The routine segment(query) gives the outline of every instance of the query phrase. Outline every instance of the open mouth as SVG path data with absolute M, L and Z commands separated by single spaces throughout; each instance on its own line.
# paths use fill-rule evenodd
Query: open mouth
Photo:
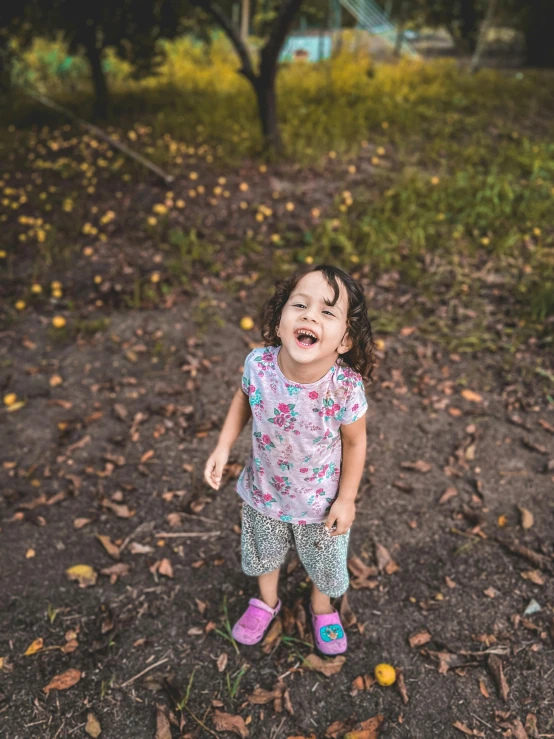
M 318 340 L 314 333 L 308 330 L 304 330 L 300 329 L 295 334 L 296 344 L 304 348 L 309 348 L 317 343 Z

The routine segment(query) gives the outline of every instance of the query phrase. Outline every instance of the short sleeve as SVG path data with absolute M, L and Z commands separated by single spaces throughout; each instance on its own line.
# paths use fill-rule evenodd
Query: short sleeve
M 241 386 L 244 393 L 249 396 L 250 394 L 250 374 L 252 369 L 251 360 L 252 353 L 249 353 L 244 362 L 244 367 L 242 377 Z
M 368 405 L 363 382 L 360 378 L 352 387 L 351 391 L 347 397 L 345 408 L 341 421 L 341 425 L 347 425 L 359 419 L 367 411 Z

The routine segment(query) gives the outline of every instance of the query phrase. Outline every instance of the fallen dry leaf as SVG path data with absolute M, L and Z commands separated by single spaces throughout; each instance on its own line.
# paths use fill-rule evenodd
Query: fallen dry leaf
M 76 518 L 73 523 L 74 528 L 78 530 L 82 528 L 92 521 L 90 520 L 92 519 L 84 518 Z
M 244 739 L 249 736 L 249 731 L 242 717 L 223 712 L 216 709 L 213 715 L 213 722 L 217 731 L 229 731 L 237 734 Z
M 353 556 L 348 559 L 348 568 L 355 576 L 363 579 L 377 576 L 378 572 L 377 568 L 374 566 L 369 566 L 364 563 L 358 556 Z
M 223 672 L 225 669 L 228 661 L 228 657 L 227 653 L 222 653 L 219 657 L 217 661 L 217 665 L 218 669 L 219 672 Z
M 455 721 L 452 725 L 460 731 L 468 735 L 478 737 L 485 737 L 484 733 L 477 730 L 470 729 L 467 725 L 460 721 Z
M 403 672 L 401 668 L 397 668 L 396 673 L 397 677 L 396 684 L 402 698 L 404 704 L 407 704 L 409 702 L 409 698 L 406 687 Z
M 133 554 L 145 554 L 155 552 L 154 548 L 148 545 L 144 545 L 138 542 L 131 542 L 129 546 L 129 551 Z
M 345 734 L 343 739 L 378 739 L 378 734 L 379 728 L 384 718 L 385 717 L 380 714 L 356 725 L 352 731 Z
M 160 563 L 158 570 L 159 574 L 163 575 L 170 578 L 174 577 L 173 573 L 173 569 L 170 560 L 167 558 L 163 558 Z
M 489 654 L 487 664 L 497 684 L 498 692 L 504 701 L 508 701 L 509 688 L 503 672 L 502 660 L 496 654 Z
M 521 506 L 518 506 L 521 516 L 521 524 L 522 528 L 526 530 L 531 528 L 534 523 L 534 517 L 532 513 L 527 509 Z
M 155 739 L 172 739 L 170 723 L 163 706 L 157 705 L 156 726 L 156 730 Z
M 278 639 L 281 637 L 282 631 L 282 621 L 279 617 L 275 618 L 262 642 L 262 651 L 267 655 L 273 648 Z
M 364 690 L 366 691 L 370 689 L 374 685 L 376 681 L 374 677 L 368 674 L 364 674 L 359 676 L 354 679 L 352 683 L 352 687 L 354 691 L 359 692 Z
M 412 634 L 409 638 L 409 643 L 412 648 L 418 647 L 422 646 L 430 641 L 432 637 L 430 633 L 424 629 Z
M 101 501 L 101 505 L 111 510 L 115 513 L 117 517 L 127 519 L 131 517 L 135 514 L 135 510 L 130 510 L 127 504 L 118 504 L 107 498 L 105 498 Z
M 100 735 L 102 730 L 100 725 L 97 719 L 93 713 L 87 713 L 87 722 L 85 728 L 85 732 L 95 739 Z
M 529 571 L 525 571 L 521 572 L 521 576 L 526 579 L 536 584 L 541 586 L 545 585 L 544 577 L 540 571 L 541 570 L 531 570 Z
M 443 493 L 438 502 L 439 504 L 443 504 L 452 498 L 458 495 L 458 490 L 454 487 L 448 487 L 444 493 Z
M 29 656 L 39 651 L 43 648 L 44 643 L 42 638 L 38 638 L 32 642 L 27 649 L 24 654 L 24 656 Z
M 111 540 L 109 536 L 96 534 L 96 536 L 107 552 L 112 558 L 116 559 L 120 559 L 120 553 L 119 549 Z
M 330 676 L 339 672 L 340 672 L 346 660 L 346 657 L 342 655 L 337 655 L 336 657 L 324 660 L 314 653 L 310 653 L 305 660 L 304 664 L 306 663 L 313 669 L 327 676 Z
M 72 640 L 67 641 L 65 645 L 61 647 L 61 651 L 66 654 L 72 653 L 76 649 L 78 648 L 79 644 L 77 640 L 76 639 L 72 639 Z
M 283 605 L 280 612 L 283 625 L 283 630 L 286 635 L 290 636 L 294 633 L 295 627 L 295 619 L 292 610 L 287 607 Z
M 461 393 L 462 397 L 471 402 L 480 403 L 483 401 L 482 397 L 480 394 L 469 389 L 464 389 Z
M 419 472 L 425 473 L 429 472 L 432 468 L 431 464 L 422 460 L 418 460 L 415 462 L 401 462 L 400 465 L 403 468 L 408 469 L 412 469 Z
M 392 574 L 400 569 L 397 563 L 392 558 L 387 548 L 383 545 L 377 542 L 375 544 L 375 553 L 379 572 L 386 572 L 386 574 Z
M 62 690 L 70 688 L 78 682 L 81 678 L 81 671 L 74 669 L 69 669 L 54 677 L 48 685 L 43 688 L 43 692 L 48 694 L 50 690 Z
M 101 570 L 100 573 L 104 575 L 110 576 L 110 578 L 122 576 L 127 575 L 130 570 L 130 566 L 125 563 L 119 562 Z
M 479 688 L 481 693 L 485 698 L 489 698 L 491 696 L 490 695 L 486 686 L 483 679 L 479 679 Z
M 351 609 L 348 600 L 346 592 L 342 597 L 339 611 L 341 620 L 343 627 L 347 629 L 356 624 L 357 620 L 355 615 Z
M 8 663 L 7 658 L 1 657 L 0 658 L 0 671 L 7 673 L 12 672 L 13 670 L 13 663 Z
M 334 721 L 327 729 L 325 735 L 325 739 L 338 739 L 345 733 L 346 727 L 346 721 Z
M 499 596 L 499 591 L 494 588 L 494 587 L 491 586 L 482 592 L 490 598 L 495 598 L 498 594 Z

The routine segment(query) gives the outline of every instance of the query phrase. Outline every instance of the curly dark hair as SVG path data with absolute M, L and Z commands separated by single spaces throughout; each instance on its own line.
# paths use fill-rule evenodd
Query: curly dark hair
M 334 291 L 334 298 L 331 305 L 335 305 L 339 297 L 339 280 L 348 293 L 347 332 L 353 343 L 351 349 L 340 357 L 344 363 L 360 374 L 365 382 L 370 382 L 375 362 L 375 346 L 363 290 L 357 281 L 345 271 L 331 265 L 321 264 L 300 268 L 290 277 L 276 282 L 274 294 L 263 306 L 260 313 L 261 334 L 266 346 L 278 346 L 282 343 L 277 333 L 282 311 L 292 292 L 302 277 L 311 272 L 320 271 Z

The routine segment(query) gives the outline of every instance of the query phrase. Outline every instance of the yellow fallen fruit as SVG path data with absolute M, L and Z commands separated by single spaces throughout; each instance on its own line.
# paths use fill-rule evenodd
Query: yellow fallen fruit
M 396 673 L 395 669 L 392 665 L 385 663 L 381 663 L 376 666 L 374 671 L 375 677 L 378 683 L 383 686 L 389 686 L 393 684 L 396 680 Z
M 97 579 L 97 574 L 93 569 L 93 568 L 87 565 L 76 565 L 67 569 L 66 573 L 70 580 L 78 580 L 80 587 L 86 587 L 92 585 L 94 585 Z
M 241 329 L 245 330 L 246 331 L 251 330 L 254 326 L 254 322 L 252 318 L 248 316 L 246 316 L 241 319 L 240 324 Z
M 17 400 L 17 395 L 14 393 L 9 393 L 4 396 L 3 401 L 6 406 L 12 406 Z
M 52 325 L 56 328 L 63 328 L 66 324 L 66 319 L 62 316 L 54 316 L 52 319 Z

